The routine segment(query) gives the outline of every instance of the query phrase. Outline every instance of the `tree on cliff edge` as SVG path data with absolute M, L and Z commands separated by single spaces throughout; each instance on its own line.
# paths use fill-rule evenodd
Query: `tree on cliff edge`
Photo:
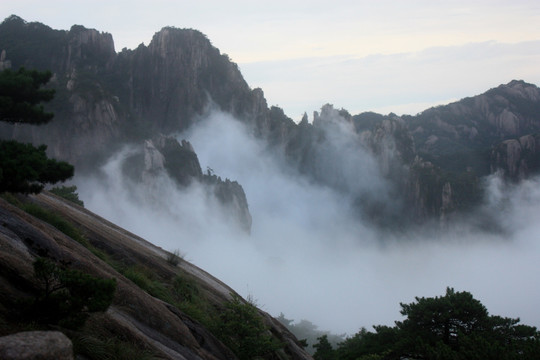
M 74 167 L 67 163 L 48 158 L 46 154 L 46 146 L 42 145 L 36 148 L 30 144 L 24 144 L 13 141 L 0 141 L 0 193 L 6 192 L 29 193 L 38 193 L 44 188 L 45 184 L 52 184 L 69 179 L 74 175 Z M 42 103 L 52 100 L 54 96 L 54 90 L 41 88 L 50 80 L 52 75 L 49 71 L 43 72 L 21 68 L 17 72 L 9 69 L 0 72 L 0 121 L 12 123 L 21 123 L 38 125 L 49 122 L 54 114 L 45 112 Z

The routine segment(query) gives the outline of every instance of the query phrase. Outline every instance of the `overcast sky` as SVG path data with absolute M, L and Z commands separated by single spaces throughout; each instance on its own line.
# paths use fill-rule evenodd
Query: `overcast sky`
M 418 1 L 310 0 L 238 0 L 224 1 L 122 0 L 118 1 L 19 0 L 0 2 L 0 12 L 5 17 L 15 14 L 28 21 L 40 21 L 56 29 L 69 29 L 74 23 L 113 34 L 117 52 L 125 47 L 134 48 L 141 43 L 148 44 L 154 33 L 166 26 L 198 29 L 207 35 L 214 45 L 238 64 L 249 85 L 263 89 L 269 104 L 281 106 L 292 119 L 299 120 L 305 110 L 309 115 L 327 102 L 356 114 L 365 111 L 415 113 L 431 106 L 478 94 L 515 78 L 540 85 L 540 2 L 536 0 L 503 1 L 499 0 Z

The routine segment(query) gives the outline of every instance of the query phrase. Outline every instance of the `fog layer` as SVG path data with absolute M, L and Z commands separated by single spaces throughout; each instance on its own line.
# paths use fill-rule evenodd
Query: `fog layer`
M 463 291 L 469 291 L 486 306 L 492 314 L 521 318 L 525 324 L 540 326 L 540 285 L 538 281 L 540 257 L 540 225 L 537 220 L 540 209 L 540 180 L 533 179 L 511 189 L 495 176 L 485 180 L 489 190 L 485 208 L 497 214 L 497 223 L 505 229 L 504 236 L 469 230 L 464 224 L 454 224 L 444 231 L 406 234 L 384 239 L 351 210 L 348 198 L 322 186 L 311 183 L 285 164 L 278 154 L 270 153 L 263 144 L 255 140 L 241 124 L 226 114 L 215 112 L 180 136 L 192 142 L 203 169 L 211 168 L 216 175 L 238 181 L 245 190 L 253 220 L 251 235 L 243 233 L 230 223 L 220 207 L 196 183 L 181 191 L 165 174 L 147 188 L 129 182 L 120 172 L 122 161 L 131 150 L 126 149 L 112 157 L 98 175 L 76 179 L 80 196 L 88 209 L 168 250 L 179 249 L 191 261 L 228 284 L 243 296 L 252 296 L 264 310 L 275 316 L 282 312 L 290 319 L 306 319 L 331 332 L 353 334 L 363 326 L 368 328 L 376 324 L 389 324 L 401 319 L 399 302 L 414 302 L 414 297 L 443 295 L 447 286 Z M 377 189 L 384 181 L 371 177 L 363 177 L 365 189 Z

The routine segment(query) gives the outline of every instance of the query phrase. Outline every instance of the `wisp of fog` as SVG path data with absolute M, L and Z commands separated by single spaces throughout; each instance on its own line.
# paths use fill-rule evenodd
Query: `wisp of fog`
M 379 324 L 393 325 L 394 320 L 401 320 L 399 302 L 414 302 L 414 297 L 443 295 L 447 286 L 463 291 L 469 291 L 487 307 L 491 314 L 521 318 L 524 324 L 540 326 L 540 285 L 538 281 L 540 257 L 540 180 L 533 179 L 513 187 L 506 185 L 495 175 L 486 180 L 488 195 L 485 207 L 496 213 L 498 221 L 507 230 L 501 235 L 472 230 L 462 222 L 439 231 L 407 233 L 387 239 L 351 210 L 350 199 L 330 188 L 313 183 L 285 163 L 281 155 L 269 150 L 264 143 L 254 138 L 242 123 L 223 113 L 215 111 L 178 137 L 190 141 L 196 152 L 203 170 L 208 168 L 220 177 L 238 181 L 244 187 L 253 221 L 251 233 L 247 234 L 232 224 L 220 206 L 195 183 L 181 190 L 165 175 L 161 175 L 149 186 L 138 185 L 125 178 L 121 171 L 123 160 L 134 150 L 127 148 L 112 157 L 98 175 L 75 178 L 81 198 L 88 209 L 168 250 L 180 250 L 188 260 L 225 282 L 241 295 L 253 297 L 262 309 L 275 316 L 283 312 L 288 319 L 309 320 L 324 330 L 352 335 L 361 328 Z M 365 189 L 374 189 L 385 181 L 372 176 L 363 178 Z

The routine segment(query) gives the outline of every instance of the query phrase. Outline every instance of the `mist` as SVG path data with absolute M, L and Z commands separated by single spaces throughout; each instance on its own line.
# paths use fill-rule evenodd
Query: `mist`
M 353 211 L 350 198 L 327 187 L 315 184 L 287 165 L 280 154 L 269 151 L 265 144 L 255 139 L 244 125 L 227 114 L 214 111 L 178 137 L 190 141 L 196 151 L 203 171 L 207 168 L 222 177 L 237 181 L 244 187 L 253 221 L 251 233 L 242 232 L 229 218 L 223 208 L 196 183 L 184 189 L 179 188 L 165 175 L 158 176 L 151 186 L 143 187 L 123 177 L 121 170 L 122 162 L 134 149 L 127 148 L 116 154 L 94 175 L 74 178 L 81 197 L 88 209 L 167 250 L 180 250 L 187 260 L 202 268 L 226 283 L 243 296 L 255 299 L 259 307 L 275 316 L 283 312 L 288 319 L 312 321 L 322 330 L 352 335 L 361 328 L 379 324 L 393 325 L 395 320 L 401 320 L 399 302 L 414 302 L 414 297 L 443 295 L 447 286 L 470 292 L 485 305 L 491 314 L 520 318 L 524 324 L 540 326 L 538 268 L 540 253 L 538 214 L 540 210 L 540 178 L 532 179 L 517 186 L 508 185 L 495 175 L 484 180 L 488 195 L 482 210 L 493 214 L 504 233 L 482 232 L 464 222 L 452 225 L 443 231 L 417 231 L 394 235 L 383 235 Z M 355 190 L 384 193 L 385 183 L 373 168 L 374 160 L 360 148 L 361 155 L 355 157 L 355 166 L 371 168 L 370 176 L 358 177 Z M 354 176 L 362 172 L 351 171 L 347 176 Z

